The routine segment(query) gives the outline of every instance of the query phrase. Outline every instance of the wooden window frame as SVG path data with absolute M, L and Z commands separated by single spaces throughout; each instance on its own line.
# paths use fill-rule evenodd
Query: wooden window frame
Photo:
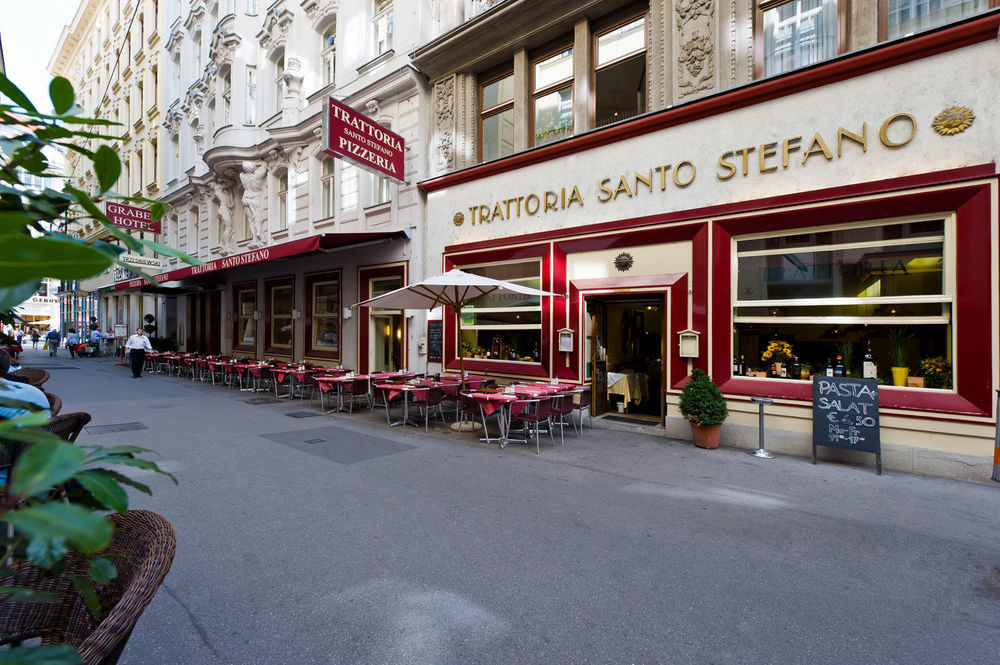
M 477 135 L 479 139 L 477 142 L 477 160 L 480 164 L 483 160 L 483 126 L 484 120 L 495 115 L 498 115 L 508 110 L 513 111 L 516 97 L 517 97 L 516 90 L 510 101 L 502 103 L 487 109 L 483 107 L 483 95 L 485 87 L 508 77 L 514 78 L 514 73 L 513 69 L 506 69 L 501 73 L 497 74 L 484 79 L 479 84 L 477 100 L 477 105 L 479 110 L 478 117 Z
M 641 57 L 645 58 L 647 78 L 649 70 L 649 41 L 648 37 L 649 11 L 642 11 L 628 16 L 612 23 L 593 30 L 591 37 L 591 52 L 590 73 L 591 79 L 588 106 L 591 128 L 595 128 L 597 120 L 596 114 L 597 76 L 599 72 L 619 64 Z M 598 66 L 598 41 L 600 37 L 633 22 L 640 18 L 644 19 L 644 27 L 643 34 L 644 42 L 642 52 L 638 51 Z M 645 106 L 647 113 L 649 110 L 649 86 L 647 81 Z
M 293 313 L 291 318 L 292 332 L 290 344 L 286 346 L 277 346 L 272 344 L 273 334 L 273 290 L 277 288 L 290 287 L 292 296 L 292 312 L 295 308 L 295 276 L 290 276 L 264 280 L 264 309 L 265 315 L 264 338 L 264 353 L 270 355 L 294 357 L 295 343 L 295 318 Z
M 304 274 L 305 298 L 305 314 L 304 319 L 305 341 L 305 357 L 341 361 L 343 348 L 343 318 L 341 312 L 343 304 L 343 287 L 342 270 L 334 270 Z M 316 285 L 329 283 L 335 280 L 337 284 L 337 292 L 338 304 L 336 316 L 338 323 L 338 343 L 335 351 L 313 346 L 313 324 L 315 313 L 315 296 L 314 289 Z
M 542 89 L 535 89 L 535 68 L 536 64 L 568 50 L 571 54 L 571 62 L 576 56 L 572 38 L 562 46 L 548 49 L 537 56 L 530 58 L 528 64 L 529 75 L 528 80 L 528 107 L 527 111 L 529 131 L 529 147 L 536 147 L 535 122 L 535 102 L 539 98 L 557 91 L 568 84 L 572 91 L 571 107 L 577 93 L 575 82 L 575 76 L 571 73 L 570 77 L 554 83 Z M 575 128 L 571 113 L 571 122 L 569 136 L 573 135 Z
M 232 320 L 233 324 L 232 341 L 232 347 L 233 351 L 241 351 L 248 352 L 252 354 L 256 353 L 256 348 L 259 341 L 259 325 L 256 325 L 257 329 L 254 336 L 254 344 L 241 344 L 242 337 L 239 324 L 240 316 L 240 294 L 248 291 L 252 291 L 254 295 L 254 311 L 259 311 L 259 299 L 260 295 L 257 281 L 233 283 L 233 301 Z
M 764 78 L 763 27 L 763 12 L 797 0 L 765 0 L 755 3 L 753 19 L 753 56 L 754 80 Z M 849 50 L 850 38 L 850 24 L 851 0 L 837 0 L 837 15 L 836 56 L 844 54 Z

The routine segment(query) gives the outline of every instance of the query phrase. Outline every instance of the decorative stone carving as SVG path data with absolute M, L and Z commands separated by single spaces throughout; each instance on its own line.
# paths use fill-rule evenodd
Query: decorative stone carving
M 270 8 L 265 17 L 262 29 L 256 36 L 262 48 L 268 51 L 285 45 L 293 18 L 292 12 L 285 8 L 281 2 Z
M 450 77 L 437 83 L 434 88 L 434 132 L 436 136 L 435 144 L 434 165 L 436 174 L 454 169 L 455 159 L 454 141 L 455 99 L 454 79 Z
M 235 27 L 235 16 L 230 16 L 217 26 L 213 32 L 212 39 L 209 50 L 209 60 L 219 65 L 232 62 L 235 54 L 241 42 L 240 36 L 231 30 Z
M 324 18 L 331 13 L 337 11 L 337 2 L 334 0 L 303 0 L 301 6 L 310 20 L 314 20 L 318 18 Z
M 371 99 L 366 102 L 365 107 L 367 115 L 373 119 L 377 119 L 381 114 L 381 110 L 380 105 L 377 99 Z
M 302 100 L 302 89 L 304 77 L 302 70 L 302 64 L 300 59 L 295 57 L 289 57 L 286 61 L 282 78 L 285 84 L 285 100 L 291 100 L 293 108 L 300 108 L 302 105 L 298 103 Z
M 233 217 L 233 197 L 230 190 L 231 184 L 217 180 L 212 183 L 213 197 L 217 203 L 217 212 L 219 221 L 220 237 L 219 235 L 220 254 L 227 255 L 236 252 L 236 241 Z
M 184 114 L 179 107 L 179 103 L 175 101 L 167 111 L 163 125 L 167 130 L 169 135 L 175 137 L 179 135 L 184 118 Z
M 244 189 L 242 199 L 251 236 L 250 247 L 257 248 L 265 246 L 269 240 L 265 220 L 262 215 L 263 192 L 267 173 L 266 164 L 262 161 L 244 161 L 242 165 L 243 171 L 239 176 Z
M 179 51 L 182 42 L 185 34 L 183 30 L 177 28 L 171 32 L 165 47 L 166 51 L 173 54 Z
M 675 6 L 678 17 L 678 26 L 682 28 L 689 22 L 696 19 L 701 16 L 710 17 L 714 12 L 715 0 L 679 0 Z
M 713 87 L 714 72 L 714 50 L 711 40 L 704 35 L 699 34 L 680 45 L 681 56 L 678 62 L 678 85 L 681 91 L 681 96 L 687 96 L 700 91 L 708 90 Z
M 472 9 L 470 18 L 480 14 L 504 2 L 506 0 L 473 0 L 472 5 Z

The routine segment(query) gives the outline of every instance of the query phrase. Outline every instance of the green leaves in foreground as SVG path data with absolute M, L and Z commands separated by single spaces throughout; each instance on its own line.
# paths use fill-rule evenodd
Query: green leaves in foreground
M 102 516 L 78 505 L 59 503 L 45 503 L 8 512 L 4 517 L 14 528 L 26 534 L 29 538 L 64 539 L 68 545 L 77 551 L 85 553 L 94 553 L 106 546 L 110 540 L 113 526 Z
M 24 235 L 2 235 L 0 241 L 3 249 L 0 253 L 0 288 L 18 285 L 26 281 L 35 281 L 44 277 L 66 280 L 80 279 L 98 274 L 108 268 L 113 262 L 115 257 L 106 251 L 79 241 L 54 236 L 32 237 Z
M 27 647 L 14 647 L 9 650 L 0 652 L 0 665 L 83 665 L 83 662 L 72 647 L 65 645 L 39 645 Z
M 80 469 L 86 452 L 74 445 L 60 441 L 36 442 L 27 448 L 19 458 L 13 474 L 11 490 L 17 496 L 31 496 L 41 491 L 45 491 L 70 479 Z

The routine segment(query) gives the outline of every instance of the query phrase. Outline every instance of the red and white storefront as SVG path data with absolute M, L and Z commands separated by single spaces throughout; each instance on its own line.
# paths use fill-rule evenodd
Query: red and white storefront
M 564 300 L 485 302 L 468 311 L 462 325 L 467 370 L 509 377 L 555 377 L 580 384 L 592 381 L 601 361 L 641 376 L 652 394 L 643 400 L 652 416 L 660 408 L 668 434 L 687 437 L 677 406 L 678 394 L 693 367 L 705 369 L 727 395 L 731 414 L 723 441 L 756 448 L 756 407 L 748 397 L 763 394 L 776 400 L 768 410 L 769 446 L 788 453 L 809 454 L 812 382 L 800 378 L 733 375 L 742 355 L 752 371 L 768 370 L 760 355 L 770 340 L 785 340 L 815 374 L 838 352 L 855 353 L 850 366 L 860 372 L 861 358 L 870 347 L 879 364 L 879 378 L 889 376 L 891 335 L 901 336 L 911 375 L 920 374 L 921 362 L 940 357 L 953 371 L 947 384 L 894 386 L 889 377 L 880 391 L 883 458 L 887 468 L 985 479 L 992 461 L 998 362 L 998 159 L 1000 144 L 996 90 L 1000 89 L 1000 17 L 994 15 L 739 88 L 550 145 L 423 182 L 428 218 L 443 226 L 428 236 L 427 256 L 442 255 L 442 269 L 458 267 L 534 285 L 566 296 Z M 458 341 L 454 324 L 445 316 L 443 368 L 457 369 Z M 700 334 L 697 358 L 680 357 L 679 333 L 692 330 Z M 559 351 L 560 330 L 573 338 L 572 351 Z

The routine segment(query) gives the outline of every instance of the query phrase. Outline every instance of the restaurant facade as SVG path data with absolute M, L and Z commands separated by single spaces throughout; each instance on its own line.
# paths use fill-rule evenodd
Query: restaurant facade
M 726 397 L 731 414 L 722 437 L 731 443 L 757 448 L 757 395 L 775 400 L 767 409 L 769 445 L 785 453 L 810 454 L 812 376 L 831 373 L 878 378 L 884 464 L 887 468 L 986 479 L 992 462 L 998 354 L 998 129 L 995 91 L 1000 83 L 999 14 L 993 13 L 713 93 L 544 146 L 535 131 L 535 147 L 422 181 L 429 219 L 440 225 L 428 238 L 428 257 L 441 256 L 440 269 L 459 268 L 555 292 L 564 298 L 482 300 L 463 312 L 461 339 L 456 325 L 445 316 L 442 369 L 454 370 L 462 348 L 467 370 L 512 378 L 553 378 L 594 387 L 595 415 L 618 408 L 608 383 L 625 381 L 619 393 L 625 411 L 687 439 L 690 433 L 678 410 L 679 393 L 694 367 L 709 373 Z

